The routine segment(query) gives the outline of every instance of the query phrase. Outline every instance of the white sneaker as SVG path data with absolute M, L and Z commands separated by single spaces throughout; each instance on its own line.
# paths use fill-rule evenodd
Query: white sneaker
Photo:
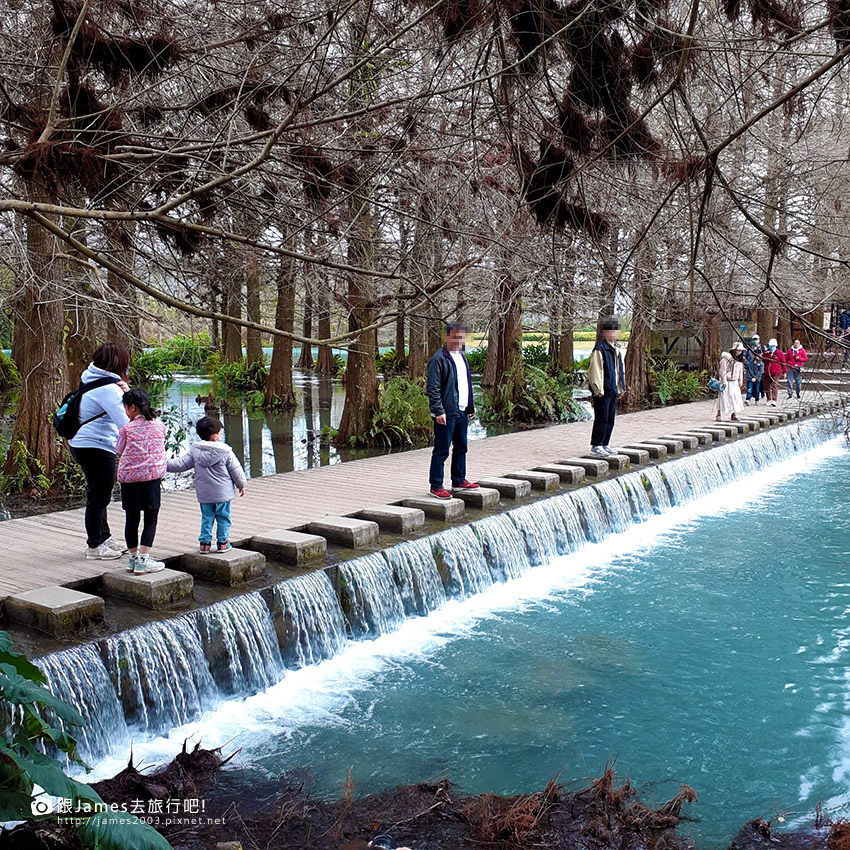
M 138 552 L 134 553 L 130 553 L 126 568 L 127 573 L 135 573 L 135 567 L 139 557 Z
M 150 555 L 139 555 L 136 560 L 133 571 L 135 575 L 157 572 L 162 571 L 165 567 L 165 563 L 154 560 Z
M 121 557 L 122 552 L 115 549 L 109 546 L 107 541 L 95 548 L 88 548 L 86 551 L 86 559 L 93 560 L 113 560 Z
M 744 400 L 744 405 L 747 406 L 751 405 L 750 404 L 750 401 L 747 399 Z
M 128 553 L 128 549 L 126 545 L 118 541 L 115 538 L 111 537 L 102 544 L 106 545 L 122 554 Z
M 599 457 L 606 458 L 608 457 L 608 452 L 601 446 L 594 446 L 591 450 L 591 454 Z
M 604 446 L 603 449 L 608 455 L 616 455 L 617 451 L 613 449 L 609 446 Z

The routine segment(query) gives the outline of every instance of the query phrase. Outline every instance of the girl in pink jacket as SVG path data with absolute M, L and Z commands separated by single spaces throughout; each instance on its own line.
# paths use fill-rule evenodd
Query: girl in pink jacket
M 807 353 L 800 340 L 795 338 L 792 346 L 786 353 L 787 377 L 787 398 L 791 399 L 796 389 L 796 398 L 801 399 L 801 375 L 802 367 L 807 361 Z
M 120 457 L 117 476 L 121 487 L 122 506 L 125 512 L 125 539 L 129 552 L 128 572 L 139 574 L 162 571 L 164 563 L 153 560 L 149 554 L 155 536 L 161 499 L 161 480 L 166 471 L 165 426 L 152 409 L 149 395 L 142 389 L 132 389 L 123 395 L 122 400 L 129 422 L 120 429 L 116 449 Z M 142 514 L 145 520 L 139 544 L 139 530 Z

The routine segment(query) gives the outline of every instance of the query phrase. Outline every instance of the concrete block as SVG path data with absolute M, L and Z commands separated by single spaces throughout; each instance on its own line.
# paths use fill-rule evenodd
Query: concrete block
M 633 449 L 641 449 L 647 451 L 652 459 L 657 460 L 664 460 L 668 454 L 666 446 L 654 443 L 644 442 L 646 443 L 638 443 L 630 444 L 624 448 Z
M 698 436 L 678 433 L 669 435 L 669 439 L 675 439 L 681 441 L 684 449 L 692 450 L 697 448 L 702 443 Z
M 739 430 L 734 423 L 720 421 L 713 423 L 712 427 L 723 430 L 727 437 L 731 439 L 739 435 Z
M 673 455 L 681 453 L 684 449 L 684 445 L 682 441 L 671 437 L 662 437 L 643 440 L 647 444 L 663 445 L 667 450 L 667 455 Z
M 293 531 L 286 529 L 278 529 L 254 536 L 249 544 L 252 549 L 261 552 L 270 558 L 299 566 L 324 559 L 327 549 L 327 540 L 322 536 Z
M 322 519 L 308 524 L 307 529 L 309 533 L 319 535 L 332 542 L 351 548 L 362 548 L 373 544 L 378 540 L 379 527 L 377 523 L 369 520 L 338 516 L 327 516 Z
M 789 420 L 789 416 L 788 412 L 784 411 L 779 411 L 777 414 L 779 418 L 780 423 L 785 423 Z
M 258 551 L 234 548 L 226 552 L 196 553 L 184 554 L 181 559 L 182 568 L 194 577 L 212 582 L 229 586 L 236 586 L 247 582 L 261 574 L 266 562 L 266 556 Z
M 606 476 L 610 468 L 607 460 L 601 458 L 571 457 L 557 461 L 560 465 L 579 466 L 584 469 L 587 477 L 592 477 L 597 478 Z
M 478 482 L 481 486 L 498 490 L 502 497 L 513 499 L 520 499 L 529 496 L 531 491 L 531 483 L 525 480 L 502 477 L 492 477 L 494 478 L 483 479 Z
M 579 484 L 584 482 L 586 477 L 584 467 L 561 464 L 544 464 L 535 468 L 536 471 L 549 472 L 558 474 L 562 483 L 575 484 Z
M 610 470 L 617 471 L 626 471 L 630 469 L 631 463 L 630 458 L 618 448 L 616 454 L 610 455 L 605 459 Z M 595 460 L 598 456 L 591 454 L 585 456 L 586 459 Z
M 741 416 L 739 414 L 738 422 L 749 426 L 749 432 L 754 432 L 758 431 L 762 429 L 762 422 L 757 419 Z
M 618 448 L 617 451 L 619 455 L 623 455 L 627 457 L 632 465 L 639 465 L 648 463 L 650 459 L 649 451 L 644 449 L 628 448 Z
M 727 435 L 726 429 L 719 427 L 707 426 L 702 428 L 690 429 L 687 433 L 695 434 L 704 433 L 710 436 L 714 442 L 725 442 Z
M 695 437 L 698 441 L 698 445 L 709 445 L 715 441 L 712 434 L 706 431 L 690 430 L 671 435 L 678 438 L 683 438 L 687 437 L 691 438 Z
M 745 422 L 739 419 L 734 422 L 730 421 L 730 425 L 736 429 L 738 435 L 748 434 L 753 430 L 751 426 L 752 423 Z
M 500 494 L 498 490 L 484 487 L 480 487 L 474 490 L 460 490 L 454 491 L 454 497 L 461 500 L 467 505 L 474 508 L 483 509 L 490 509 L 494 508 L 499 504 L 500 498 Z
M 421 509 L 397 505 L 383 505 L 367 508 L 360 511 L 357 516 L 362 519 L 369 520 L 376 523 L 383 530 L 399 534 L 408 534 L 424 526 L 425 520 L 425 513 Z
M 103 590 L 106 595 L 122 598 L 153 609 L 164 608 L 191 598 L 193 594 L 193 577 L 187 573 L 166 568 L 160 572 L 135 575 L 122 569 L 106 573 L 102 575 Z
M 60 586 L 49 586 L 29 591 L 6 598 L 4 605 L 5 616 L 8 620 L 46 633 L 55 637 L 67 637 L 83 633 L 102 625 L 104 621 L 104 600 L 100 597 Z
M 465 509 L 465 501 L 458 497 L 447 500 L 442 500 L 431 497 L 417 497 L 403 500 L 403 505 L 423 511 L 427 517 L 448 522 L 459 521 L 463 516 Z
M 516 472 L 508 473 L 504 476 L 507 478 L 528 481 L 531 485 L 532 489 L 546 492 L 557 490 L 560 485 L 560 475 L 556 473 L 536 470 L 521 470 Z

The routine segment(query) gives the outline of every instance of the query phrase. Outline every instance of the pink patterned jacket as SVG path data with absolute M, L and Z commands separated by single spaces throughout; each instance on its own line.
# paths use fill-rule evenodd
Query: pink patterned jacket
M 165 441 L 166 429 L 164 423 L 159 419 L 148 421 L 140 414 L 120 429 L 116 449 L 120 456 L 118 467 L 118 482 L 123 483 L 130 483 L 159 480 L 165 475 L 167 462 L 165 450 Z

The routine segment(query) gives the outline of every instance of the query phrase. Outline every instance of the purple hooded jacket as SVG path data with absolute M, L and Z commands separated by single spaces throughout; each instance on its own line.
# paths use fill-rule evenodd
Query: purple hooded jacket
M 199 503 L 206 504 L 231 501 L 234 496 L 234 486 L 238 489 L 245 488 L 246 476 L 231 447 L 222 441 L 198 441 L 190 446 L 189 451 L 179 459 L 167 460 L 167 472 L 184 472 L 194 468 L 194 479 L 196 494 Z

